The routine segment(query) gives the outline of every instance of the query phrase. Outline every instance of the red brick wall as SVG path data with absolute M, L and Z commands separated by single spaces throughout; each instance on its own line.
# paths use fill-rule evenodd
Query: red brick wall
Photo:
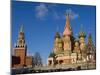
M 19 67 L 23 67 L 26 63 L 25 59 L 26 61 L 26 52 L 25 48 L 15 48 L 15 56 L 19 56 L 20 58 L 20 63 L 19 65 L 18 63 Z
M 15 64 L 16 65 L 20 64 L 20 57 L 18 56 L 12 56 L 12 66 L 13 68 Z
M 32 56 L 27 56 L 26 59 L 26 66 L 28 67 L 32 67 Z

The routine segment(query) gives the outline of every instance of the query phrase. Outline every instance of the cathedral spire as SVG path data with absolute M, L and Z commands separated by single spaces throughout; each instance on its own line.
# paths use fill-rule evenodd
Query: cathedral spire
M 69 13 L 67 14 L 66 15 L 66 22 L 65 29 L 67 27 L 69 30 L 71 28 L 70 25 Z
M 89 45 L 93 45 L 93 42 L 91 32 L 88 37 L 88 43 Z
M 67 13 L 66 17 L 66 21 L 64 30 L 63 35 L 71 35 L 72 34 L 71 29 L 69 16 L 69 13 Z
M 19 34 L 18 35 L 18 39 L 16 45 L 16 47 L 25 47 L 25 38 L 23 28 L 23 24 L 20 28 Z
M 20 32 L 23 32 L 23 25 L 21 25 Z

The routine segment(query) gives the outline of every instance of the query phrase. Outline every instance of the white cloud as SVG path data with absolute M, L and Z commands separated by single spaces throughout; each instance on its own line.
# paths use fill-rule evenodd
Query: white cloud
M 72 20 L 77 19 L 79 16 L 80 15 L 70 9 L 67 9 L 65 12 L 65 14 L 69 13 L 69 18 Z M 66 16 L 65 15 L 60 13 L 61 12 L 53 11 L 52 15 L 53 13 L 53 18 L 57 20 L 60 19 L 66 19 Z
M 41 19 L 45 17 L 48 13 L 48 10 L 45 4 L 41 3 L 38 7 L 37 5 L 35 9 L 36 13 L 36 17 Z
M 79 16 L 80 15 L 76 13 L 70 9 L 68 9 L 67 8 L 66 13 L 69 13 L 69 18 L 73 20 L 74 19 L 78 18 Z
M 51 16 L 49 17 L 54 18 L 55 20 L 58 20 L 58 19 L 65 19 L 65 15 L 58 12 L 53 9 L 52 9 L 54 7 L 56 6 L 56 4 L 49 7 L 46 6 L 46 4 L 43 3 L 40 3 L 41 4 L 35 7 L 35 14 L 36 14 L 36 18 L 39 18 L 39 19 L 45 19 L 46 16 L 48 16 L 49 11 L 51 13 Z M 69 16 L 71 20 L 73 20 L 79 17 L 79 15 L 76 12 L 73 11 L 74 10 L 68 9 L 65 11 L 65 13 L 69 13 Z M 50 10 L 52 10 L 51 12 Z M 51 9 L 49 10 L 49 9 Z M 51 7 L 52 7 L 52 8 Z

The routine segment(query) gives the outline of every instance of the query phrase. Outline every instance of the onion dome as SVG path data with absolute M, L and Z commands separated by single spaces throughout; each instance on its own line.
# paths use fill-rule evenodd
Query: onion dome
M 60 38 L 60 36 L 59 32 L 56 32 L 55 37 L 56 38 Z
M 79 34 L 79 38 L 82 37 L 84 37 L 85 39 L 86 35 L 85 32 L 80 32 Z
M 79 32 L 79 36 L 77 37 L 81 38 L 79 37 L 84 37 L 85 39 L 86 36 L 85 31 L 84 33 L 83 28 L 81 24 L 81 31 Z

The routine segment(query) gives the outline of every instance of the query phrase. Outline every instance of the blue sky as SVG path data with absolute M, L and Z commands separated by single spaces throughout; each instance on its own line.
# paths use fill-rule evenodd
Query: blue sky
M 12 11 L 11 15 L 12 21 L 12 48 L 14 48 L 14 44 L 16 43 L 18 36 L 18 35 L 21 25 L 25 26 L 24 27 L 25 38 L 28 49 L 28 55 L 34 55 L 35 52 L 39 52 L 43 59 L 43 62 L 46 63 L 48 56 L 52 50 L 53 48 L 54 38 L 56 31 L 60 31 L 61 36 L 64 30 L 65 22 L 66 22 L 65 13 L 69 12 L 70 14 L 70 21 L 73 33 L 73 34 L 76 38 L 80 30 L 81 26 L 82 25 L 87 37 L 86 38 L 86 44 L 87 42 L 87 38 L 89 33 L 92 33 L 93 41 L 95 45 L 95 39 L 96 31 L 95 33 L 96 23 L 96 7 L 94 6 L 90 6 L 76 5 L 62 4 L 52 3 L 48 3 L 30 2 L 12 1 Z

